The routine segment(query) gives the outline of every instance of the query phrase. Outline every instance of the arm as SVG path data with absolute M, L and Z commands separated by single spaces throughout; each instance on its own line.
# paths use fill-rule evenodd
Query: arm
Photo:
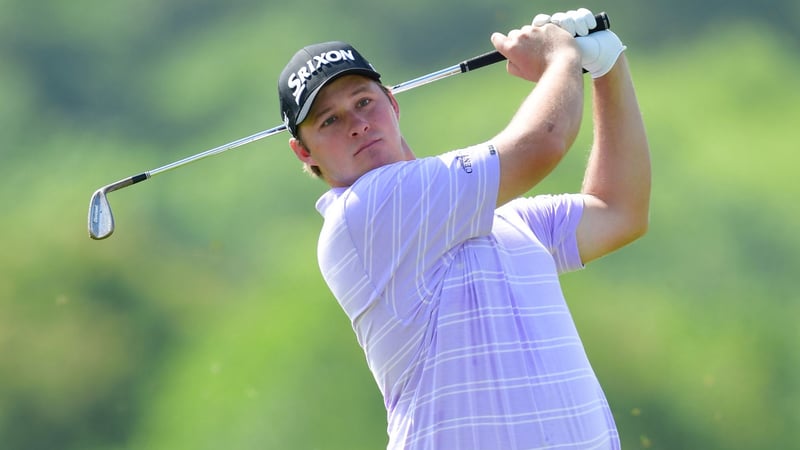
M 572 36 L 560 28 L 551 25 L 542 27 L 527 26 L 510 32 L 508 37 L 496 32 L 491 38 L 495 48 L 508 59 L 508 72 L 512 75 L 537 83 L 506 128 L 492 139 L 500 156 L 500 183 L 497 201 L 498 206 L 527 192 L 551 172 L 572 144 L 580 127 L 583 105 L 583 83 L 580 54 Z
M 649 148 L 644 127 L 625 55 L 621 54 L 612 69 L 605 75 L 593 80 L 593 101 L 594 141 L 583 182 L 582 191 L 584 195 L 584 213 L 577 230 L 577 239 L 582 261 L 586 263 L 611 252 L 642 236 L 648 228 L 651 176 Z

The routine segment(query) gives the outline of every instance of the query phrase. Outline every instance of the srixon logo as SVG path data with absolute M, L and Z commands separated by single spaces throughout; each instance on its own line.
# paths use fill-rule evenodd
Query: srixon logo
M 288 84 L 289 88 L 293 89 L 293 96 L 297 104 L 300 105 L 300 98 L 305 90 L 307 81 L 313 77 L 323 66 L 345 62 L 351 62 L 355 61 L 354 55 L 352 50 L 332 50 L 313 57 L 307 61 L 298 71 L 290 75 L 288 79 Z

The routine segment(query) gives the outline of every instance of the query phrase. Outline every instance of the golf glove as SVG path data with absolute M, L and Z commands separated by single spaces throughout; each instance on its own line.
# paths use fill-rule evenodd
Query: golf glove
M 576 42 L 580 49 L 582 66 L 594 78 L 598 78 L 608 73 L 615 63 L 619 56 L 626 48 L 615 33 L 609 30 L 605 30 L 589 34 L 589 30 L 596 26 L 596 20 L 592 12 L 584 8 L 556 13 L 552 15 L 542 14 L 536 15 L 531 25 L 542 26 L 548 23 L 554 24 L 576 36 Z
M 534 17 L 532 25 L 537 26 L 543 26 L 544 24 L 551 23 L 556 25 L 567 31 L 574 36 L 585 36 L 589 34 L 589 30 L 596 26 L 596 20 L 591 11 L 585 8 L 581 8 L 577 10 L 572 10 L 565 12 L 557 12 L 551 16 L 546 14 L 540 14 Z
M 622 43 L 616 34 L 609 30 L 604 30 L 583 36 L 576 37 L 576 41 L 580 49 L 582 67 L 588 71 L 593 79 L 601 77 L 610 71 L 620 55 L 626 48 Z

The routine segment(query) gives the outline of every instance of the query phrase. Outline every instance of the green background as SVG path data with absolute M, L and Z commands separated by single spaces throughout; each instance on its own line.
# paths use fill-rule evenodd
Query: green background
M 800 449 L 800 306 L 798 300 L 800 117 L 800 4 L 793 0 L 769 2 L 609 1 L 562 2 L 392 1 L 200 1 L 0 0 L 0 250 L 0 450 L 178 449 L 379 449 L 386 444 L 383 404 L 344 314 L 325 288 L 316 265 L 316 236 L 322 220 L 312 206 L 325 185 L 304 175 L 281 134 L 109 195 L 118 229 L 107 241 L 90 241 L 86 231 L 88 200 L 96 188 L 279 124 L 276 84 L 278 71 L 301 45 L 334 38 L 352 42 L 378 67 L 389 85 L 443 68 L 491 49 L 488 35 L 523 25 L 537 13 L 584 7 L 609 13 L 614 28 L 625 42 L 651 144 L 654 181 L 650 232 L 640 241 L 561 279 L 580 332 L 611 404 L 626 449 Z M 507 75 L 501 64 L 400 94 L 402 129 L 419 157 L 486 140 L 505 125 L 531 86 Z M 561 166 L 532 193 L 578 191 L 591 137 L 589 109 L 581 134 Z

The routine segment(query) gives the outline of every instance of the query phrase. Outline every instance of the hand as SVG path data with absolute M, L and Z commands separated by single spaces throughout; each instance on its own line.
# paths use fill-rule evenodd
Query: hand
M 610 71 L 616 62 L 619 56 L 626 48 L 622 43 L 616 34 L 609 30 L 604 30 L 575 38 L 581 53 L 581 61 L 583 68 L 587 70 L 593 79 L 601 77 Z
M 557 12 L 551 16 L 546 14 L 538 14 L 533 20 L 532 25 L 537 26 L 542 26 L 548 23 L 554 24 L 569 32 L 572 36 L 585 36 L 589 34 L 589 30 L 597 26 L 596 20 L 591 11 L 585 8 L 581 8 L 577 10 L 572 10 L 565 12 Z
M 510 74 L 536 83 L 546 69 L 557 62 L 566 62 L 574 67 L 580 74 L 579 66 L 581 62 L 579 48 L 576 41 L 564 30 L 552 25 L 537 27 L 527 25 L 518 29 L 512 30 L 506 35 L 495 33 L 491 36 L 492 43 L 498 51 L 508 59 L 507 69 Z
M 551 16 L 546 14 L 538 14 L 531 24 L 537 28 L 549 23 L 557 25 L 573 35 L 580 49 L 582 67 L 588 71 L 593 78 L 598 78 L 604 75 L 613 67 L 619 56 L 626 48 L 614 32 L 606 30 L 589 34 L 589 30 L 596 26 L 596 20 L 592 12 L 585 8 L 556 13 Z

